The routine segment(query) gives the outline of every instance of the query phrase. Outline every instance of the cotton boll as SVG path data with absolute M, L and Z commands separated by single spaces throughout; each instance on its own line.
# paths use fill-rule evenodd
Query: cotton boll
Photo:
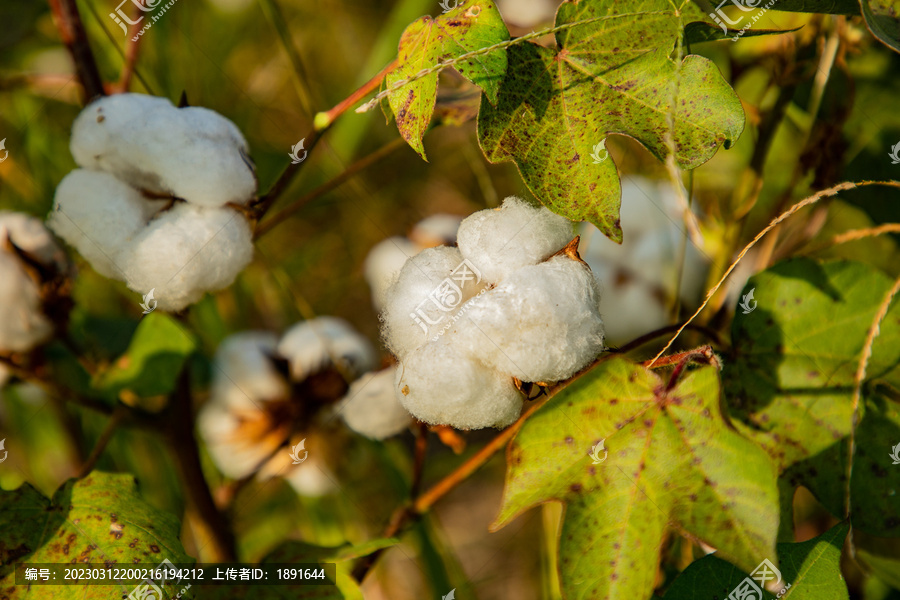
M 410 233 L 409 238 L 422 248 L 433 247 L 439 245 L 456 244 L 457 234 L 462 218 L 456 215 L 444 214 L 436 214 L 425 218 L 417 223 Z
M 369 341 L 353 329 L 351 325 L 342 319 L 328 316 L 323 316 L 296 324 L 285 333 L 277 347 L 278 354 L 289 361 L 291 378 L 295 381 L 302 381 L 312 374 L 320 371 L 330 364 L 336 364 L 353 375 L 360 374 L 375 367 L 377 363 L 377 357 L 373 348 Z
M 41 312 L 42 305 L 37 284 L 23 268 L 18 257 L 0 249 L 0 352 L 24 352 L 49 338 L 53 331 L 52 323 Z
M 283 477 L 299 495 L 306 497 L 321 497 L 337 490 L 336 477 L 328 468 L 324 461 L 311 455 L 308 459 L 299 465 L 295 466 Z
M 388 290 L 386 296 L 386 308 L 382 315 L 384 338 L 389 349 L 397 356 L 401 358 L 424 343 L 439 331 L 458 306 L 479 292 L 484 286 L 484 281 L 478 281 L 474 274 L 466 275 L 471 280 L 463 281 L 461 267 L 467 267 L 458 249 L 450 247 L 435 247 L 424 250 L 405 263 L 397 280 Z
M 394 389 L 396 365 L 375 373 L 369 373 L 352 383 L 345 397 L 337 408 L 342 418 L 350 429 L 371 439 L 382 440 L 406 430 L 411 420 L 410 415 L 397 399 Z
M 285 424 L 274 423 L 272 414 L 267 410 L 271 402 L 283 401 L 289 397 L 289 386 L 275 369 L 269 357 L 275 352 L 277 336 L 267 332 L 250 331 L 232 335 L 220 344 L 213 361 L 212 380 L 210 399 L 198 414 L 198 431 L 205 442 L 214 462 L 226 476 L 237 479 L 247 476 L 278 448 L 286 435 Z
M 231 284 L 236 276 L 251 261 L 253 249 L 251 229 L 242 215 L 229 208 L 205 208 L 177 202 L 171 209 L 162 213 L 137 235 L 132 245 L 123 254 L 122 266 L 128 287 L 143 295 L 154 289 L 159 309 L 177 311 L 200 299 L 206 292 L 219 290 Z
M 376 310 L 380 311 L 384 308 L 387 290 L 397 277 L 403 266 L 409 258 L 417 254 L 422 248 L 413 242 L 404 237 L 394 236 L 381 241 L 372 248 L 366 258 L 363 267 L 364 276 L 372 291 L 372 300 Z
M 274 333 L 258 331 L 246 331 L 229 336 L 220 345 L 216 352 L 213 364 L 211 398 L 216 402 L 225 403 L 231 406 L 250 408 L 268 400 L 287 399 L 290 393 L 288 384 L 275 368 L 271 357 L 278 355 L 276 350 L 278 339 Z
M 399 402 L 417 419 L 432 424 L 443 424 L 462 429 L 477 429 L 487 427 L 502 428 L 514 422 L 521 412 L 523 399 L 514 386 L 510 377 L 496 372 L 471 359 L 457 347 L 442 340 L 424 345 L 410 354 L 398 368 L 395 383 L 395 389 Z
M 161 203 L 146 200 L 137 190 L 106 173 L 78 169 L 68 174 L 60 183 L 56 191 L 53 210 L 48 217 L 47 224 L 59 236 L 77 249 L 79 253 L 87 259 L 98 273 L 111 278 L 124 279 L 121 269 L 121 252 L 147 223 Z
M 677 262 L 685 235 L 683 220 L 675 193 L 670 185 L 633 176 L 623 183 L 621 216 L 623 243 L 619 245 L 606 238 L 593 225 L 585 224 L 578 229 L 582 239 L 579 250 L 582 257 L 601 280 L 604 290 L 600 313 L 606 316 L 607 335 L 614 343 L 624 343 L 668 323 L 670 310 L 677 292 L 685 305 L 696 303 L 702 291 L 709 264 L 705 257 L 688 239 L 680 289 L 675 289 L 675 277 L 679 267 Z
M 566 256 L 559 256 L 540 264 L 521 268 L 510 275 L 497 287 L 470 301 L 455 326 L 446 332 L 448 339 L 491 368 L 529 382 L 564 380 L 594 360 L 604 349 L 604 328 L 599 312 L 600 289 L 597 280 L 585 265 Z
M 500 209 L 488 209 L 477 212 L 465 219 L 460 226 L 458 233 L 458 246 L 463 256 L 471 261 L 486 280 L 495 284 L 516 269 L 540 262 L 564 247 L 573 237 L 572 223 L 542 207 L 534 207 L 517 197 L 508 197 Z
M 11 240 L 15 246 L 28 253 L 45 266 L 52 266 L 61 271 L 65 269 L 67 265 L 66 257 L 42 222 L 36 218 L 26 214 L 4 211 L 0 211 L 0 246 L 5 245 L 7 239 Z
M 73 125 L 70 149 L 77 163 L 84 168 L 108 172 L 138 188 L 161 194 L 170 194 L 201 206 L 218 207 L 230 202 L 244 204 L 252 198 L 257 187 L 253 169 L 245 158 L 250 150 L 239 130 L 227 119 L 208 109 L 194 107 L 176 108 L 167 99 L 139 94 L 118 94 L 95 100 L 79 114 Z

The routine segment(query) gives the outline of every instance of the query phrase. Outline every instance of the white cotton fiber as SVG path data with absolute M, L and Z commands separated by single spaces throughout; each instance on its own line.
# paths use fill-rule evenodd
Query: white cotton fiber
M 444 340 L 424 345 L 406 357 L 398 368 L 395 385 L 398 400 L 416 418 L 430 424 L 443 424 L 462 429 L 475 429 L 487 427 L 504 427 L 514 422 L 521 412 L 523 399 L 509 376 L 498 373 L 469 358 L 458 348 Z
M 702 292 L 708 266 L 706 258 L 688 239 L 680 289 L 676 290 L 675 276 L 679 268 L 677 261 L 686 233 L 675 191 L 669 184 L 632 176 L 622 183 L 621 223 L 623 230 L 623 243 L 619 245 L 606 238 L 593 225 L 583 224 L 579 229 L 582 238 L 579 250 L 582 257 L 601 280 L 603 287 L 601 314 L 615 317 L 606 319 L 606 332 L 609 339 L 618 344 L 625 343 L 643 334 L 666 325 L 670 319 L 670 311 L 677 293 L 683 304 L 690 306 L 696 303 Z
M 540 264 L 523 267 L 505 278 L 500 285 L 468 303 L 463 315 L 446 335 L 449 340 L 491 368 L 529 382 L 550 382 L 566 379 L 594 360 L 603 351 L 604 327 L 598 311 L 600 296 L 598 281 L 585 265 L 566 256 L 558 256 Z
M 43 315 L 37 283 L 25 272 L 18 257 L 0 248 L 0 352 L 23 352 L 46 340 L 52 333 L 53 327 L 49 320 Z
M 253 249 L 251 230 L 246 220 L 240 213 L 228 208 L 204 208 L 185 203 L 176 203 L 170 210 L 163 212 L 153 220 L 135 238 L 132 245 L 122 253 L 122 266 L 128 287 L 143 295 L 155 288 L 154 296 L 161 310 L 177 311 L 200 299 L 208 291 L 217 291 L 231 284 L 236 276 L 251 261 Z
M 456 215 L 439 213 L 427 217 L 415 224 L 408 238 L 423 248 L 432 247 L 440 245 L 451 245 L 456 243 L 457 234 L 462 218 Z
M 267 400 L 287 399 L 290 393 L 288 384 L 275 368 L 272 358 L 277 356 L 277 337 L 274 333 L 259 331 L 246 331 L 229 336 L 218 346 L 213 362 L 211 400 L 235 406 L 251 407 Z
M 258 331 L 248 331 L 229 336 L 220 344 L 213 361 L 210 398 L 198 414 L 198 431 L 206 443 L 213 461 L 226 476 L 237 479 L 248 475 L 277 448 L 280 441 L 278 436 L 266 435 L 271 427 L 270 415 L 264 410 L 267 402 L 288 400 L 290 394 L 289 385 L 275 369 L 270 357 L 274 355 L 277 339 L 275 334 Z
M 381 241 L 372 248 L 367 256 L 363 265 L 364 276 L 371 289 L 373 306 L 380 312 L 384 308 L 387 290 L 399 274 L 403 266 L 409 258 L 416 255 L 422 248 L 405 237 L 394 236 Z
M 7 239 L 11 240 L 17 247 L 27 252 L 45 266 L 54 267 L 58 270 L 64 270 L 67 265 L 67 260 L 62 250 L 57 244 L 48 230 L 39 219 L 26 214 L 6 211 L 0 211 L 0 247 L 4 247 Z
M 299 382 L 330 364 L 336 364 L 353 376 L 363 373 L 375 367 L 377 363 L 377 357 L 373 348 L 369 341 L 353 329 L 351 325 L 342 319 L 328 316 L 323 316 L 296 324 L 285 333 L 278 344 L 277 349 L 280 356 L 288 360 L 292 380 Z
M 120 253 L 146 225 L 154 213 L 163 203 L 146 200 L 139 191 L 106 173 L 77 169 L 68 174 L 60 183 L 56 191 L 53 210 L 48 217 L 47 224 L 59 236 L 78 250 L 91 264 L 97 272 L 107 277 L 123 279 Z
M 366 374 L 352 383 L 345 397 L 336 409 L 350 429 L 371 439 L 382 440 L 397 434 L 407 429 L 411 421 L 410 413 L 399 403 L 394 390 L 396 365 L 377 372 Z
M 35 275 L 28 272 L 23 261 L 8 244 L 10 242 L 47 267 L 62 271 L 67 267 L 64 255 L 40 220 L 25 214 L 0 211 L 0 352 L 25 352 L 49 338 L 53 332 L 53 325 L 42 312 L 43 308 L 39 285 Z
M 463 258 L 458 249 L 450 247 L 435 247 L 424 250 L 406 263 L 402 269 L 398 278 L 386 292 L 386 308 L 381 317 L 384 323 L 383 334 L 388 348 L 396 355 L 401 358 L 424 343 L 441 329 L 461 304 L 479 292 L 484 286 L 484 281 L 478 282 L 474 275 L 466 275 L 472 278 L 467 281 L 457 281 L 451 278 L 455 270 L 461 279 L 460 266 L 464 267 Z
M 473 263 L 487 281 L 495 283 L 518 268 L 536 263 L 550 256 L 566 245 L 574 236 L 571 222 L 543 207 L 534 207 L 517 197 L 508 197 L 500 209 L 479 211 L 464 219 L 458 230 L 458 246 L 462 254 Z
M 249 148 L 240 131 L 227 119 L 208 109 L 196 107 L 177 108 L 168 99 L 129 93 L 103 97 L 93 102 L 80 113 L 73 125 L 70 149 L 77 163 L 87 169 L 107 172 L 137 188 L 160 194 L 169 194 L 200 206 L 219 207 L 227 203 L 247 204 L 257 190 L 255 176 L 247 158 Z

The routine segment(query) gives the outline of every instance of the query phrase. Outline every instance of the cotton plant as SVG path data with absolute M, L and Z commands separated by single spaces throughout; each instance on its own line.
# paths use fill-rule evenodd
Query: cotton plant
M 315 496 L 325 494 L 334 487 L 327 463 L 311 442 L 306 444 L 305 451 L 309 453 L 300 465 L 294 465 L 287 446 L 296 445 L 306 438 L 319 439 L 314 431 L 320 416 L 303 403 L 313 403 L 316 399 L 304 398 L 302 403 L 295 397 L 303 387 L 323 372 L 336 370 L 351 380 L 376 367 L 377 356 L 369 341 L 343 320 L 333 317 L 321 317 L 296 324 L 280 336 L 272 332 L 246 331 L 231 335 L 220 344 L 214 356 L 210 397 L 198 415 L 198 430 L 215 464 L 227 478 L 242 479 L 255 474 L 263 480 L 280 474 L 301 494 Z
M 520 414 L 524 401 L 516 382 L 551 382 L 567 379 L 594 360 L 604 348 L 604 328 L 599 309 L 600 287 L 598 280 L 574 250 L 572 224 L 567 219 L 512 196 L 500 208 L 478 211 L 461 222 L 457 237 L 458 247 L 438 247 L 427 249 L 408 260 L 386 294 L 386 307 L 382 314 L 384 342 L 399 360 L 394 383 L 395 398 L 416 418 L 427 423 L 466 429 L 509 426 Z
M 65 295 L 64 282 L 69 266 L 65 254 L 39 219 L 21 213 L 0 211 L 0 354 L 25 353 L 51 338 L 55 330 L 52 314 Z M 0 363 L 0 383 L 8 377 L 10 370 Z
M 702 292 L 709 265 L 707 257 L 691 241 L 687 239 L 680 287 L 676 290 L 675 274 L 679 272 L 680 249 L 686 234 L 675 190 L 670 185 L 641 177 L 632 177 L 623 180 L 620 218 L 624 234 L 622 245 L 612 242 L 589 223 L 580 224 L 579 231 L 581 238 L 579 253 L 603 283 L 603 297 L 600 307 L 601 314 L 605 316 L 606 334 L 614 343 L 625 343 L 643 334 L 667 325 L 675 297 L 679 296 L 683 304 L 694 305 Z
M 371 289 L 373 306 L 378 312 L 384 308 L 387 289 L 393 282 L 408 259 L 427 248 L 443 245 L 451 245 L 456 243 L 456 236 L 462 217 L 448 214 L 436 214 L 425 218 L 417 223 L 407 237 L 399 236 L 389 237 L 372 247 L 363 265 L 364 276 Z
M 129 93 L 100 98 L 86 107 L 74 121 L 69 149 L 79 168 L 68 174 L 57 187 L 53 209 L 48 217 L 49 228 L 71 245 L 103 276 L 125 282 L 129 288 L 145 296 L 152 290 L 161 310 L 178 311 L 199 300 L 205 293 L 226 288 L 252 259 L 252 228 L 241 210 L 256 195 L 257 183 L 246 140 L 232 121 L 202 106 L 177 108 L 165 98 Z

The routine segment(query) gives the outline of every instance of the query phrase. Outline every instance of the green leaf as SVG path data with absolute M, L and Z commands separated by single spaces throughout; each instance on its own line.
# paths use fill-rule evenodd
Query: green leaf
M 867 26 L 875 37 L 895 51 L 900 52 L 900 0 L 858 0 Z
M 532 505 L 556 499 L 566 504 L 559 561 L 564 595 L 574 598 L 648 598 L 652 592 L 663 538 L 670 524 L 692 533 L 746 569 L 754 568 L 762 556 L 774 556 L 778 514 L 775 467 L 765 452 L 727 426 L 720 409 L 718 376 L 714 366 L 691 370 L 668 392 L 665 383 L 654 373 L 621 357 L 603 362 L 567 386 L 524 424 L 508 451 L 509 468 L 502 509 L 494 527 L 501 526 Z M 596 465 L 587 453 L 603 439 L 609 455 Z
M 399 82 L 412 78 L 422 70 L 436 66 L 440 61 L 457 58 L 465 54 L 509 40 L 509 33 L 498 10 L 491 0 L 460 0 L 453 9 L 434 18 L 426 16 L 415 21 L 403 32 L 398 49 L 398 65 L 385 79 L 387 90 Z M 395 117 L 400 134 L 424 160 L 425 154 L 422 139 L 431 119 L 436 100 L 438 73 L 434 72 L 394 90 L 388 96 L 389 106 Z M 482 54 L 454 64 L 456 70 L 481 89 L 490 102 L 496 103 L 500 82 L 507 67 L 506 53 L 502 49 Z
M 727 39 L 731 39 L 741 33 L 741 29 L 732 29 L 730 28 L 725 31 L 718 27 L 702 21 L 688 23 L 685 27 L 684 33 L 685 37 L 685 43 L 691 45 L 698 43 Z M 798 27 L 797 28 L 781 30 L 751 29 L 744 31 L 741 37 L 753 37 L 782 34 L 797 31 L 802 28 Z
M 191 564 L 195 561 L 186 555 L 179 539 L 180 524 L 174 516 L 155 509 L 146 503 L 138 493 L 133 477 L 129 475 L 95 472 L 81 480 L 71 479 L 61 486 L 51 499 L 47 499 L 27 483 L 12 491 L 0 491 L 0 590 L 12 586 L 15 580 L 14 566 L 16 562 L 43 563 L 59 563 L 80 562 L 96 564 L 161 563 L 165 558 L 176 564 Z M 110 586 L 90 586 L 78 588 L 78 599 L 105 600 L 111 597 Z M 72 598 L 73 587 L 40 587 L 40 598 L 50 600 Z M 119 586 L 123 592 L 127 595 L 133 586 Z
M 756 275 L 748 282 L 745 291 L 753 289 L 757 307 L 748 314 L 737 313 L 731 330 L 736 357 L 725 365 L 725 383 L 730 411 L 739 418 L 735 425 L 769 451 L 793 486 L 806 485 L 835 516 L 843 516 L 847 466 L 847 439 L 851 426 L 853 381 L 867 333 L 892 282 L 887 276 L 867 264 L 838 260 L 822 264 L 809 259 L 793 259 Z M 858 428 L 852 487 L 853 523 L 860 530 L 882 535 L 900 535 L 900 471 L 890 469 L 889 448 L 900 441 L 900 406 L 892 400 L 900 386 L 900 302 L 895 302 L 884 319 L 874 345 L 863 390 L 863 417 Z
M 97 389 L 114 396 L 131 396 L 146 397 L 170 394 L 175 386 L 176 379 L 188 357 L 197 349 L 196 340 L 181 326 L 168 315 L 158 312 L 153 312 L 142 319 L 125 353 L 107 370 L 101 373 L 95 378 L 94 385 Z
M 723 143 L 728 148 L 741 134 L 745 122 L 740 100 L 710 60 L 692 54 L 685 58 L 680 68 L 680 82 L 675 86 L 677 68 L 670 56 L 683 26 L 673 4 L 664 0 L 644 0 L 625 3 L 608 0 L 584 0 L 560 5 L 556 18 L 556 26 L 585 21 L 556 33 L 557 48 L 548 48 L 529 43 L 511 46 L 507 53 L 509 64 L 496 108 L 483 100 L 478 119 L 479 140 L 486 157 L 493 162 L 514 161 L 530 191 L 551 210 L 576 221 L 589 220 L 614 241 L 622 242 L 622 231 L 619 223 L 620 185 L 615 162 L 607 157 L 602 145 L 609 134 L 633 136 L 661 160 L 668 155 L 669 119 L 674 111 L 674 138 L 677 164 L 690 170 L 709 160 Z
M 846 585 L 841 575 L 840 564 L 841 549 L 849 529 L 847 523 L 841 523 L 821 535 L 803 543 L 786 543 L 776 545 L 782 582 L 774 587 L 779 592 L 790 584 L 782 598 L 794 600 L 848 600 L 849 596 Z M 716 600 L 724 598 L 749 575 L 713 554 L 692 563 L 675 581 L 665 594 L 664 600 Z M 772 600 L 777 596 L 763 589 L 765 599 Z

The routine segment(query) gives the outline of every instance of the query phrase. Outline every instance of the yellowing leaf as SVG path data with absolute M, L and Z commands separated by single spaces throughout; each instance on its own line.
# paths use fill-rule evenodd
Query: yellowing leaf
M 689 371 L 671 390 L 655 373 L 620 357 L 602 363 L 570 384 L 527 421 L 509 448 L 507 482 L 498 527 L 529 507 L 550 499 L 566 503 L 559 558 L 562 586 L 566 597 L 596 599 L 649 598 L 653 589 L 663 538 L 670 526 L 679 527 L 718 549 L 720 554 L 749 572 L 765 557 L 774 557 L 778 512 L 775 466 L 765 452 L 728 426 L 720 410 L 718 376 L 714 366 Z M 588 457 L 592 447 L 604 438 L 609 457 L 598 465 Z

